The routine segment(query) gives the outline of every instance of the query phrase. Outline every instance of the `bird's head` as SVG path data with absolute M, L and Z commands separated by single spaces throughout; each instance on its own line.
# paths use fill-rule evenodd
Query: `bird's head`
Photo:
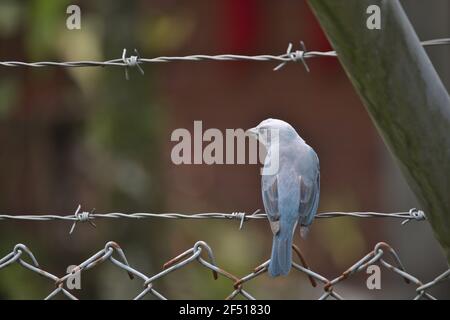
M 274 141 L 274 137 L 284 139 L 293 137 L 297 137 L 298 135 L 294 128 L 288 123 L 282 120 L 270 118 L 263 121 L 255 127 L 247 130 L 247 134 L 254 137 L 264 145 L 267 147 Z

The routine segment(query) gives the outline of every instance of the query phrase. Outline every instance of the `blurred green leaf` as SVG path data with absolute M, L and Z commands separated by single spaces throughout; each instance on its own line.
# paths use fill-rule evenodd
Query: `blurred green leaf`
M 68 0 L 32 0 L 27 7 L 28 9 L 28 15 L 26 39 L 26 45 L 31 59 L 44 59 L 47 54 L 56 48 L 57 44 L 56 40 L 58 33 L 62 28 L 66 28 L 66 20 L 67 16 L 66 9 L 69 2 Z

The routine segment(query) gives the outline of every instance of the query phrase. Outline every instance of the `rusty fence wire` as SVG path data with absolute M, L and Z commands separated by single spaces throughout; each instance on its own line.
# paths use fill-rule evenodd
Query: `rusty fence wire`
M 226 299 L 232 299 L 239 296 L 252 300 L 257 298 L 253 294 L 247 291 L 246 284 L 266 272 L 270 260 L 263 263 L 246 275 L 239 277 L 229 272 L 217 265 L 212 248 L 203 241 L 196 242 L 193 247 L 188 249 L 164 264 L 161 272 L 150 276 L 132 266 L 128 261 L 123 250 L 117 243 L 110 241 L 98 252 L 79 264 L 70 272 L 62 276 L 58 276 L 43 269 L 38 262 L 31 250 L 23 244 L 17 244 L 12 251 L 0 259 L 0 270 L 14 264 L 18 264 L 23 267 L 42 276 L 55 284 L 55 288 L 45 299 L 51 299 L 60 293 L 70 299 L 78 299 L 67 286 L 67 280 L 107 261 L 126 271 L 131 279 L 138 278 L 143 282 L 143 289 L 133 299 L 141 299 L 150 294 L 155 298 L 165 300 L 166 296 L 158 290 L 158 281 L 167 275 L 192 263 L 196 263 L 212 272 L 213 278 L 224 277 L 230 281 L 230 293 Z M 311 269 L 306 262 L 299 248 L 294 245 L 293 250 L 299 261 L 292 263 L 293 271 L 302 273 L 308 277 L 312 287 L 320 286 L 324 289 L 318 299 L 334 298 L 340 300 L 345 296 L 338 292 L 336 286 L 347 279 L 375 264 L 397 274 L 414 287 L 414 299 L 437 299 L 428 292 L 430 288 L 445 280 L 450 279 L 450 269 L 428 282 L 423 282 L 407 271 L 395 250 L 388 243 L 380 242 L 368 253 L 337 277 L 330 279 Z M 132 214 L 114 213 L 95 214 L 91 212 L 82 211 L 79 205 L 74 214 L 62 216 L 56 215 L 0 215 L 0 220 L 40 221 L 59 220 L 74 222 L 70 231 L 72 232 L 77 222 L 88 222 L 94 226 L 94 219 L 132 219 L 155 218 L 180 219 L 240 219 L 240 229 L 244 221 L 251 219 L 266 219 L 266 215 L 257 211 L 248 215 L 244 212 L 222 213 L 207 213 L 191 214 L 169 213 L 162 214 L 152 213 L 136 213 Z M 412 220 L 420 221 L 426 219 L 425 212 L 414 208 L 406 212 L 388 213 L 364 212 L 327 212 L 318 214 L 317 218 L 330 218 L 346 216 L 362 218 L 395 218 L 403 220 L 403 224 Z
M 98 266 L 108 261 L 126 272 L 130 279 L 139 278 L 142 283 L 142 290 L 133 298 L 137 300 L 151 294 L 154 298 L 164 300 L 168 299 L 158 288 L 158 281 L 169 274 L 186 266 L 193 263 L 210 270 L 214 279 L 224 277 L 230 281 L 230 293 L 225 299 L 233 299 L 240 295 L 245 299 L 256 300 L 257 296 L 247 291 L 246 284 L 266 272 L 270 260 L 263 263 L 246 275 L 239 277 L 229 272 L 217 265 L 212 248 L 203 241 L 196 242 L 194 246 L 183 252 L 163 265 L 162 271 L 150 276 L 132 266 L 128 261 L 123 250 L 117 243 L 111 241 L 106 244 L 104 248 L 76 266 L 72 271 L 62 276 L 58 276 L 43 269 L 38 262 L 31 250 L 23 244 L 17 244 L 12 251 L 0 259 L 0 271 L 12 265 L 17 264 L 47 279 L 55 284 L 55 289 L 44 299 L 51 299 L 58 295 L 63 295 L 70 299 L 77 300 L 76 296 L 67 288 L 66 279 Z M 318 300 L 331 299 L 344 300 L 345 296 L 336 290 L 337 285 L 356 274 L 367 269 L 369 265 L 377 264 L 398 275 L 407 283 L 411 284 L 414 300 L 423 299 L 437 299 L 428 292 L 430 288 L 450 278 L 450 269 L 428 282 L 423 282 L 413 275 L 408 273 L 395 250 L 388 243 L 380 242 L 368 253 L 341 274 L 335 278 L 329 279 L 311 269 L 307 264 L 298 247 L 292 246 L 299 262 L 292 262 L 292 272 L 300 272 L 308 277 L 313 287 L 320 286 L 324 289 Z

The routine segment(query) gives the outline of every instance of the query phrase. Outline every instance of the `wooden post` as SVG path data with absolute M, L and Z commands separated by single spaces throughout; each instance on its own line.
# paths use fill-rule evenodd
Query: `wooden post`
M 450 263 L 450 98 L 411 25 L 398 0 L 309 0 L 310 6 L 316 15 L 322 27 L 337 53 L 340 61 L 386 144 L 396 159 L 423 208 L 438 240 L 443 248 Z M 365 24 L 370 15 L 365 12 L 370 5 L 377 5 L 381 10 L 381 30 L 369 30 Z M 419 233 L 411 242 L 421 241 Z

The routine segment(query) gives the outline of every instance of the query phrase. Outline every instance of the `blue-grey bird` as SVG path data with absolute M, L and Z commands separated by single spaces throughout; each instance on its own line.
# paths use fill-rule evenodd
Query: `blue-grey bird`
M 287 275 L 291 269 L 292 259 L 292 241 L 297 224 L 300 224 L 300 233 L 303 239 L 306 236 L 308 229 L 314 218 L 318 208 L 320 189 L 320 172 L 318 156 L 312 148 L 302 139 L 291 125 L 281 120 L 275 119 L 268 119 L 263 121 L 257 126 L 247 131 L 250 135 L 255 136 L 265 147 L 267 152 L 262 173 L 262 196 L 265 209 L 273 235 L 272 253 L 268 270 L 271 276 Z

